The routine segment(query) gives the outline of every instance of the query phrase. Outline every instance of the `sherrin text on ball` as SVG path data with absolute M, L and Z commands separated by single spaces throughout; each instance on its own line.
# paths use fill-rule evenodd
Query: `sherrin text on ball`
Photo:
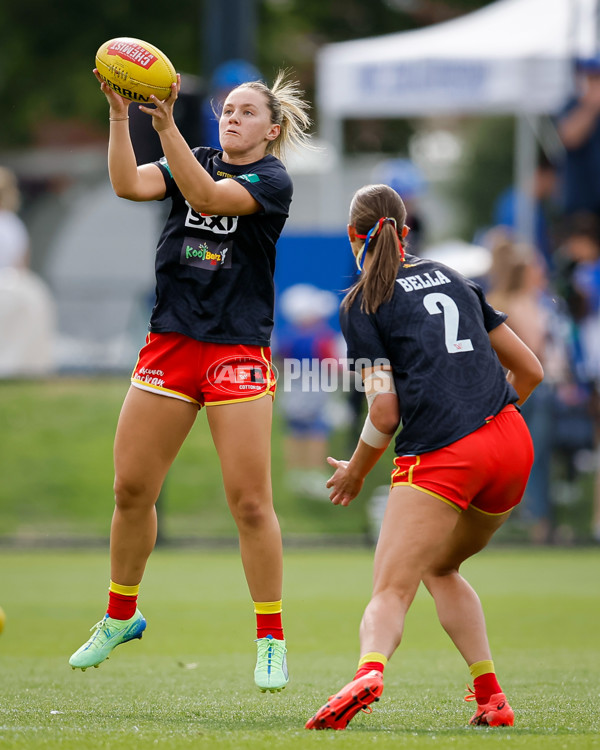
M 119 37 L 110 40 L 101 45 L 96 54 L 95 65 L 101 77 L 116 93 L 129 100 L 144 103 L 150 103 L 152 94 L 162 101 L 169 96 L 172 83 L 176 82 L 176 72 L 168 57 L 155 46 L 139 39 L 126 37 Z

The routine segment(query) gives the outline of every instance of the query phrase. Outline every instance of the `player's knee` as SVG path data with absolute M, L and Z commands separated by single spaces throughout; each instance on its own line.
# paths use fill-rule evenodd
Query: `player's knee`
M 264 524 L 272 512 L 272 505 L 265 500 L 265 496 L 259 493 L 247 491 L 241 491 L 230 498 L 230 506 L 235 520 L 238 525 L 249 528 L 257 528 Z
M 430 592 L 438 586 L 442 585 L 456 575 L 458 575 L 458 568 L 450 565 L 436 565 L 426 572 L 423 577 L 423 583 Z
M 397 579 L 384 585 L 380 585 L 374 594 L 373 599 L 378 599 L 380 604 L 384 609 L 390 606 L 402 605 L 406 610 L 411 604 L 418 588 L 419 582 L 418 578 L 409 578 L 405 579 Z
M 149 489 L 146 482 L 142 479 L 138 479 L 118 474 L 115 478 L 113 487 L 116 506 L 121 510 L 129 510 L 138 507 L 143 504 L 149 493 Z

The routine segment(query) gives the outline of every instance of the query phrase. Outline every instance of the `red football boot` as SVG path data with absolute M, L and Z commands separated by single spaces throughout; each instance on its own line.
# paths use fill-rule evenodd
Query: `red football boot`
M 514 726 L 514 712 L 508 702 L 504 693 L 497 693 L 492 695 L 486 704 L 478 705 L 476 712 L 469 721 L 469 725 L 485 725 L 493 727 L 498 726 Z M 475 700 L 475 693 L 469 688 L 470 694 L 464 697 L 466 701 L 471 701 Z
M 315 715 L 306 723 L 305 728 L 310 729 L 331 729 L 342 730 L 346 728 L 352 718 L 361 710 L 370 714 L 372 710 L 369 704 L 378 701 L 383 691 L 383 674 L 375 669 L 365 675 L 347 684 L 335 695 L 330 697 L 327 703 L 319 709 Z

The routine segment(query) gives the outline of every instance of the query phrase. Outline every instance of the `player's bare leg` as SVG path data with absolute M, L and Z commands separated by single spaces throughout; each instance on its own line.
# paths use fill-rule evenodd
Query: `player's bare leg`
M 459 567 L 464 561 L 485 547 L 496 530 L 506 521 L 511 512 L 496 516 L 481 513 L 474 508 L 470 508 L 461 514 L 453 533 L 441 547 L 424 579 L 424 583 L 433 597 L 440 622 L 468 664 L 478 661 L 491 658 L 482 606 L 478 596 L 467 581 L 459 573 Z
M 156 541 L 156 501 L 167 472 L 195 420 L 198 409 L 194 404 L 143 391 L 131 386 L 123 404 L 115 438 L 115 507 L 111 530 L 111 586 L 136 587 L 142 579 L 147 561 Z M 142 637 L 147 622 L 138 608 L 129 619 L 115 619 L 107 614 L 92 628 L 93 634 L 70 658 L 69 662 L 73 669 L 86 669 L 100 665 L 118 645 Z
M 492 685 L 483 698 L 477 697 L 479 708 L 470 721 L 475 724 L 513 725 L 514 715 L 492 671 L 487 675 L 485 670 L 494 670 L 483 609 L 478 595 L 458 571 L 462 562 L 485 547 L 495 532 L 509 517 L 511 511 L 497 515 L 483 514 L 472 506 L 462 513 L 452 535 L 440 547 L 438 553 L 423 580 L 434 599 L 439 620 L 470 668 L 474 665 L 481 665 L 481 677 Z M 475 694 L 466 696 L 469 701 L 476 698 Z
M 401 641 L 405 617 L 423 576 L 441 543 L 450 535 L 457 522 L 458 514 L 454 508 L 427 494 L 410 487 L 396 487 L 391 490 L 375 555 L 373 594 L 361 620 L 360 633 L 361 657 L 375 653 L 389 659 Z M 382 673 L 373 671 L 354 680 L 329 699 L 306 724 L 307 729 L 345 729 L 351 719 L 361 710 L 370 711 L 369 704 L 379 699 L 383 689 Z
M 141 581 L 148 558 L 156 542 L 157 525 L 155 505 L 166 475 L 196 419 L 198 407 L 192 403 L 144 391 L 132 386 L 127 395 L 119 418 L 114 449 L 115 471 L 115 508 L 111 528 L 111 579 L 123 585 L 135 585 Z
M 254 601 L 275 601 L 282 597 L 282 546 L 280 528 L 273 504 L 271 481 L 271 441 L 272 397 L 266 396 L 256 400 L 217 406 L 207 406 L 207 415 L 215 446 L 220 459 L 226 495 L 230 510 L 238 528 L 242 561 L 251 595 Z
M 405 616 L 423 577 L 440 546 L 452 532 L 458 520 L 458 513 L 455 508 L 425 493 L 410 487 L 396 487 L 391 490 L 375 554 L 373 593 L 362 619 L 360 630 L 361 653 L 380 652 L 389 659 L 401 641 Z
M 147 560 L 155 544 L 157 531 L 155 504 L 166 474 L 196 417 L 197 407 L 187 402 L 150 393 L 131 387 L 125 400 L 119 420 L 115 442 L 115 507 L 111 530 L 111 586 L 136 587 L 141 581 Z M 116 619 L 106 614 L 92 629 L 94 634 L 69 659 L 72 668 L 85 670 L 90 667 L 96 667 L 105 660 L 116 646 L 141 637 L 146 627 L 146 620 L 138 609 L 127 619 Z
M 281 602 L 283 567 L 281 532 L 273 504 L 271 480 L 271 444 L 272 398 L 268 395 L 258 399 L 237 403 L 207 407 L 208 420 L 221 465 L 225 490 L 229 507 L 238 529 L 242 561 L 250 593 L 254 602 L 271 603 Z M 287 685 L 286 646 L 282 631 L 279 638 L 257 638 L 258 655 L 254 681 L 261 690 L 278 691 Z

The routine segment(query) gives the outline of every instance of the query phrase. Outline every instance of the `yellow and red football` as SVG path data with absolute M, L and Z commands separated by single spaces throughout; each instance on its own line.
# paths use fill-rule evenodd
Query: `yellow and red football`
M 119 37 L 110 40 L 101 45 L 96 54 L 95 63 L 100 76 L 114 91 L 129 100 L 144 103 L 150 103 L 152 94 L 162 101 L 170 95 L 171 86 L 176 80 L 176 72 L 168 57 L 155 46 L 139 39 L 127 37 Z

